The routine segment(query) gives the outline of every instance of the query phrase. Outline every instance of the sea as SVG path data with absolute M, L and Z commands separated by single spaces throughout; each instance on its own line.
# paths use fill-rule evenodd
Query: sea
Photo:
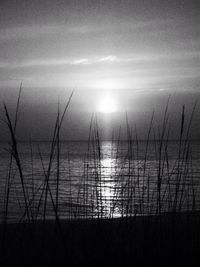
M 109 218 L 146 215 L 155 215 L 168 212 L 175 212 L 196 211 L 200 209 L 200 141 L 171 141 L 167 140 L 157 141 L 140 141 L 136 140 L 122 141 L 63 141 L 53 144 L 49 142 L 17 142 L 17 155 L 9 143 L 0 142 L 0 221 L 19 222 L 35 220 L 74 219 L 101 218 Z

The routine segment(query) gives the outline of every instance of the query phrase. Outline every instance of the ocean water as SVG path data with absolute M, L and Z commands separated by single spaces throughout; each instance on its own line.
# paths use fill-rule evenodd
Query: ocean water
M 51 155 L 51 142 L 19 142 L 18 147 L 20 162 L 21 175 L 15 158 L 11 156 L 9 145 L 5 143 L 0 143 L 0 215 L 1 221 L 6 217 L 8 221 L 21 221 L 29 219 L 54 219 L 56 215 L 63 219 L 86 218 L 94 218 L 101 217 L 106 218 L 150 214 L 155 214 L 174 211 L 191 211 L 200 209 L 200 142 L 194 141 L 188 143 L 172 141 L 165 142 L 153 141 L 128 142 L 124 141 L 78 142 L 60 142 L 59 149 L 55 147 L 52 159 Z

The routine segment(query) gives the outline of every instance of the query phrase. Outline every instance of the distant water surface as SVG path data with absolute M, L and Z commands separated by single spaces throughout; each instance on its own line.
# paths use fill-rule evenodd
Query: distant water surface
M 113 217 L 149 214 L 156 214 L 160 212 L 195 210 L 200 209 L 200 142 L 193 141 L 186 145 L 173 141 L 161 143 L 155 141 L 147 142 L 143 141 L 137 142 L 115 141 L 89 142 L 60 142 L 59 155 L 56 146 L 52 162 L 49 166 L 51 146 L 51 142 L 20 142 L 18 146 L 24 181 L 26 198 L 29 208 L 29 215 L 35 219 L 54 218 L 56 212 L 61 219 L 103 217 L 108 218 Z M 27 219 L 27 215 L 21 181 L 15 159 L 10 157 L 8 144 L 1 142 L 0 147 L 0 205 L 1 221 L 5 216 L 6 198 L 9 194 L 7 209 L 7 219 L 17 221 Z M 9 179 L 9 186 L 5 184 Z

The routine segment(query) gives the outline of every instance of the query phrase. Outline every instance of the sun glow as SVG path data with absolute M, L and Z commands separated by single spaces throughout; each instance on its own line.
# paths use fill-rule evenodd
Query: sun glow
M 117 107 L 116 103 L 112 97 L 110 96 L 105 96 L 107 97 L 103 98 L 99 104 L 98 109 L 99 112 L 106 113 L 112 113 L 117 111 Z

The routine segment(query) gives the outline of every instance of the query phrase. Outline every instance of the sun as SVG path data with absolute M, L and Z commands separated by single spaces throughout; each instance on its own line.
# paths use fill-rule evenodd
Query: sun
M 114 99 L 110 96 L 105 96 L 99 103 L 98 108 L 98 112 L 105 113 L 112 113 L 117 111 L 117 105 Z

